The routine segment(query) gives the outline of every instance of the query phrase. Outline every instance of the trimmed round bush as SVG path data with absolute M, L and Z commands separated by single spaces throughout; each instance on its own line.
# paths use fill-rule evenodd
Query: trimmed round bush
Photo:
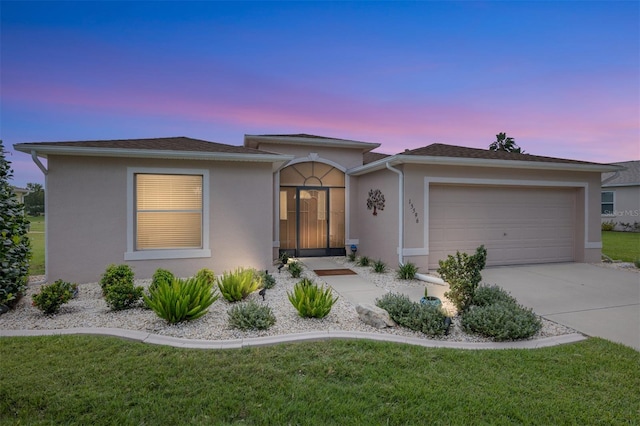
M 266 305 L 262 305 L 252 300 L 232 306 L 228 311 L 229 322 L 232 327 L 242 330 L 265 330 L 275 324 L 276 320 L 270 307 Z
M 387 311 L 392 319 L 398 324 L 409 329 L 421 332 L 430 336 L 437 336 L 445 334 L 447 330 L 447 326 L 445 323 L 446 316 L 440 307 L 412 302 L 406 295 L 389 293 L 376 301 L 377 306 Z
M 42 286 L 40 293 L 33 295 L 32 300 L 33 305 L 40 309 L 44 314 L 51 315 L 57 313 L 62 304 L 66 303 L 73 297 L 73 293 L 77 288 L 77 284 L 68 283 L 61 280 L 58 280 L 51 284 Z
M 496 303 L 484 306 L 471 306 L 462 316 L 462 326 L 465 331 L 475 333 L 492 338 L 497 341 L 516 340 L 529 338 L 538 332 L 542 326 L 541 322 L 531 309 L 527 309 L 515 303 L 501 302 Z
M 489 286 L 482 285 L 476 289 L 473 298 L 473 305 L 480 306 L 485 306 L 497 303 L 517 304 L 517 300 L 513 297 L 505 290 L 499 286 L 495 285 Z

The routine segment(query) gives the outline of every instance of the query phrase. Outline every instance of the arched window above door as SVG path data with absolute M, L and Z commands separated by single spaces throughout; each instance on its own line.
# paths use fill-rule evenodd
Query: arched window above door
M 336 168 L 330 165 L 313 161 L 307 162 L 299 163 L 286 167 L 280 171 L 280 185 L 287 186 L 345 187 L 345 176 L 343 172 Z

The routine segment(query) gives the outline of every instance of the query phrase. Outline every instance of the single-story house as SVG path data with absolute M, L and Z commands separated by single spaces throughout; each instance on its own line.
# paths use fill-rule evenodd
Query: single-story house
M 11 187 L 15 195 L 18 202 L 22 204 L 24 204 L 24 198 L 29 192 L 29 190 L 24 188 L 13 186 Z
M 284 251 L 296 256 L 321 256 L 344 255 L 355 245 L 358 254 L 381 260 L 394 267 L 399 263 L 413 262 L 423 273 L 438 267 L 438 261 L 457 250 L 470 252 L 483 243 L 488 250 L 488 266 L 554 262 L 599 262 L 601 247 L 599 211 L 601 173 L 618 171 L 620 166 L 437 144 L 390 155 L 373 152 L 380 144 L 300 134 L 286 135 L 245 135 L 243 146 L 234 146 L 183 137 L 125 140 L 23 143 L 14 145 L 15 150 L 30 154 L 46 176 L 46 270 L 49 281 L 60 278 L 78 282 L 96 281 L 109 263 L 129 263 L 140 278 L 149 277 L 161 266 L 185 277 L 206 266 L 218 273 L 238 267 L 272 268 L 274 259 Z M 47 158 L 46 168 L 39 158 Z
M 601 218 L 602 222 L 613 222 L 617 224 L 624 223 L 631 224 L 640 223 L 640 161 L 626 161 L 612 164 L 625 169 L 602 174 L 601 211 Z M 616 230 L 622 230 L 618 224 Z

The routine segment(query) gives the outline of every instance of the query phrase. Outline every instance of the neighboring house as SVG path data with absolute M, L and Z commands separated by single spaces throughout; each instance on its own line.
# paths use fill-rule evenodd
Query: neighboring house
M 628 161 L 612 164 L 624 168 L 624 170 L 606 173 L 602 173 L 601 214 L 602 222 L 608 222 L 612 221 L 617 224 L 624 223 L 633 224 L 637 222 L 640 223 L 640 161 Z M 622 230 L 618 224 L 616 230 Z
M 482 243 L 488 248 L 488 266 L 553 262 L 591 262 L 600 260 L 601 248 L 599 209 L 601 173 L 619 170 L 619 166 L 436 144 L 392 155 L 372 152 L 379 144 L 300 134 L 294 135 L 245 135 L 244 146 L 233 146 L 182 137 L 108 141 L 21 143 L 14 148 L 31 155 L 45 174 L 47 223 L 47 278 L 81 282 L 96 281 L 109 263 L 130 263 L 139 278 L 150 277 L 159 266 L 184 277 L 206 266 L 218 273 L 238 267 L 272 268 L 273 261 L 282 251 L 298 256 L 344 255 L 355 244 L 359 254 L 382 260 L 394 268 L 400 262 L 413 262 L 424 272 L 437 268 L 438 261 L 457 250 L 471 252 Z M 37 158 L 47 158 L 47 169 Z
M 19 188 L 21 187 L 12 186 L 12 189 L 19 203 L 24 204 L 24 197 L 29 193 L 29 189 Z

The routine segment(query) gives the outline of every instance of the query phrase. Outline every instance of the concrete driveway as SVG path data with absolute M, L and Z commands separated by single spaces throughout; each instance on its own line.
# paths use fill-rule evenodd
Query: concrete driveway
M 611 269 L 583 263 L 564 263 L 558 264 L 500 267 L 490 267 L 482 271 L 483 284 L 497 284 L 511 293 L 523 305 L 531 308 L 538 314 L 550 320 L 573 328 L 587 335 L 600 337 L 632 347 L 640 351 L 640 274 L 630 271 Z

